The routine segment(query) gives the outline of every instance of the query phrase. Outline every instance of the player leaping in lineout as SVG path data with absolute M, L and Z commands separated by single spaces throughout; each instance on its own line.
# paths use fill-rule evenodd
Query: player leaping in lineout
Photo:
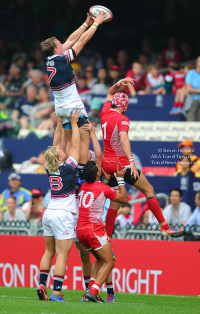
M 147 180 L 145 176 L 136 167 L 132 155 L 131 146 L 128 137 L 129 123 L 129 119 L 124 115 L 128 107 L 129 99 L 125 93 L 118 92 L 120 87 L 126 85 L 133 85 L 135 81 L 131 78 L 126 78 L 121 80 L 111 87 L 109 91 L 101 113 L 101 123 L 104 146 L 103 168 L 105 172 L 111 175 L 111 179 L 109 183 L 110 187 L 117 187 L 117 181 L 114 175 L 117 169 L 117 164 L 121 169 L 125 168 L 127 169 L 124 177 L 125 182 L 135 187 L 145 195 L 149 208 L 155 216 L 159 222 L 162 235 L 170 235 L 172 236 L 180 234 L 183 230 L 171 228 L 167 223 L 163 215 L 156 197 L 154 194 L 154 188 Z M 120 206 L 119 204 L 112 201 L 106 217 L 106 231 L 108 236 L 111 237 L 114 226 L 115 219 Z
M 54 95 L 55 103 L 55 110 L 56 116 L 63 117 L 63 123 L 65 130 L 68 148 L 67 146 L 68 154 L 71 147 L 71 138 L 72 134 L 71 129 L 71 124 L 69 118 L 73 110 L 79 109 L 81 113 L 78 124 L 80 131 L 81 142 L 80 149 L 80 162 L 79 171 L 80 179 L 83 180 L 82 173 L 83 164 L 87 163 L 89 143 L 90 143 L 89 134 L 87 131 L 82 130 L 81 126 L 86 123 L 87 114 L 83 103 L 81 100 L 76 88 L 73 70 L 70 63 L 80 52 L 88 41 L 90 40 L 97 30 L 98 26 L 104 22 L 104 13 L 100 11 L 97 17 L 93 18 L 88 15 L 86 21 L 82 26 L 69 36 L 69 37 L 63 45 L 55 36 L 47 39 L 41 43 L 41 51 L 45 54 L 47 62 L 46 63 L 49 83 Z M 92 24 L 92 26 L 87 30 L 85 29 Z

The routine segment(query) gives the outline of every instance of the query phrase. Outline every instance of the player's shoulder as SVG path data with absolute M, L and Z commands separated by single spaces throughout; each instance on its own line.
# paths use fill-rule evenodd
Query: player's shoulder
M 129 127 L 130 122 L 129 118 L 126 116 L 121 114 L 119 118 L 118 118 L 122 125 L 125 124 L 123 125 L 128 125 Z M 125 123 L 122 123 L 123 122 Z

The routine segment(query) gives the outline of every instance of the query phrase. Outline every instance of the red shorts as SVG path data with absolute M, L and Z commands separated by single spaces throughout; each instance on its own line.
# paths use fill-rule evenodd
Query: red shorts
M 103 224 L 90 224 L 82 225 L 78 224 L 77 226 L 76 233 L 77 231 L 77 236 L 81 244 L 82 243 L 84 245 L 87 250 L 92 250 L 90 249 L 98 250 L 108 243 L 108 240 L 106 232 Z
M 129 160 L 126 158 L 123 160 L 114 159 L 113 157 L 113 159 L 109 159 L 105 157 L 103 159 L 102 166 L 105 172 L 112 175 L 113 177 L 115 172 L 116 174 L 117 170 L 117 165 L 118 165 L 120 170 L 126 167 L 130 166 Z

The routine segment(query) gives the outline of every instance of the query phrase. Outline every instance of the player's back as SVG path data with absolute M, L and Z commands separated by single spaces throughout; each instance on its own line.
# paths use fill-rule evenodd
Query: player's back
M 58 170 L 54 172 L 47 170 L 47 171 L 49 178 L 51 192 L 51 196 L 50 201 L 48 207 L 48 209 L 54 209 L 52 210 L 61 209 L 66 210 L 71 212 L 76 213 L 75 194 L 76 169 L 77 164 L 76 164 L 75 160 L 70 157 L 69 157 L 64 164 L 60 165 L 59 169 Z
M 86 182 L 82 184 L 82 185 L 79 192 L 79 206 L 78 221 L 78 225 L 93 224 L 102 224 L 102 218 L 104 211 L 104 205 L 106 201 L 105 192 L 106 194 L 105 190 L 110 187 L 107 187 L 100 182 L 95 181 L 97 182 L 91 183 Z

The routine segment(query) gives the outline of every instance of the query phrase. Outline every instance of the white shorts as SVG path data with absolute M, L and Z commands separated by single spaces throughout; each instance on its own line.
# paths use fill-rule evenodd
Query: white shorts
M 76 236 L 76 224 L 77 220 L 75 215 L 69 211 L 61 210 L 55 210 L 47 209 L 44 214 L 42 221 L 44 232 L 44 236 L 54 236 L 55 239 L 58 240 L 74 239 Z
M 82 102 L 78 102 L 75 107 L 70 107 L 70 105 L 65 106 L 61 107 L 59 107 L 55 106 L 55 110 L 56 116 L 61 117 L 63 117 L 63 124 L 68 122 L 69 124 L 72 111 L 76 110 L 76 109 L 80 110 L 82 116 L 83 114 L 86 117 L 88 117 L 86 110 L 83 103 Z

